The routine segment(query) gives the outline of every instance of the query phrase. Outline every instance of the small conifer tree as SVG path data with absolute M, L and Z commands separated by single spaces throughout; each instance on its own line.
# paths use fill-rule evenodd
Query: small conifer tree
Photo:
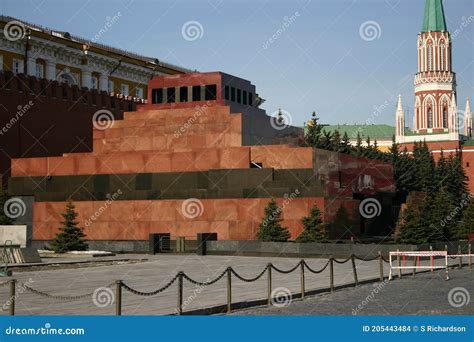
M 70 251 L 82 251 L 87 250 L 87 245 L 84 239 L 85 235 L 82 228 L 78 227 L 78 223 L 76 220 L 78 214 L 76 213 L 74 204 L 70 201 L 66 204 L 66 211 L 61 214 L 65 220 L 60 223 L 64 226 L 59 228 L 59 232 L 52 241 L 51 244 L 52 249 L 57 253 L 64 253 Z
M 328 240 L 326 233 L 325 226 L 321 219 L 321 215 L 320 211 L 315 204 L 311 209 L 309 216 L 303 218 L 302 221 L 304 228 L 303 232 L 300 234 L 296 240 L 298 242 L 327 242 Z
M 259 227 L 259 231 L 257 232 L 257 236 L 258 240 L 263 241 L 270 242 L 286 242 L 291 236 L 287 228 L 281 226 L 280 222 L 282 221 L 281 215 L 283 210 L 279 207 L 273 198 L 267 206 L 264 211 L 264 217 L 262 222 Z

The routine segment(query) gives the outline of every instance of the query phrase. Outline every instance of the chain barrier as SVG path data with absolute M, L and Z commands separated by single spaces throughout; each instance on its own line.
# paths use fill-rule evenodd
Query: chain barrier
M 164 291 L 174 284 L 179 277 L 181 276 L 192 284 L 199 286 L 209 286 L 221 280 L 227 273 L 229 271 L 240 280 L 244 282 L 254 282 L 261 278 L 268 270 L 272 268 L 277 272 L 284 274 L 288 274 L 293 272 L 303 265 L 307 269 L 313 274 L 317 274 L 321 273 L 327 269 L 330 263 L 330 258 L 321 269 L 315 270 L 308 265 L 305 260 L 302 260 L 289 270 L 280 269 L 273 264 L 269 264 L 256 276 L 252 278 L 247 278 L 240 275 L 231 267 L 229 267 L 221 273 L 221 274 L 211 281 L 201 282 L 193 279 L 183 272 L 179 272 L 164 286 L 156 290 L 148 292 L 137 290 L 122 282 L 121 285 L 124 289 L 133 294 L 141 296 L 153 296 Z M 29 292 L 36 295 L 47 298 L 62 301 L 75 301 L 91 297 L 95 292 L 74 296 L 69 296 L 53 295 L 33 288 L 26 284 L 18 284 Z M 344 264 L 353 258 L 363 261 L 371 261 L 379 259 L 379 255 L 373 258 L 363 258 L 352 255 L 343 260 L 331 259 L 338 264 Z M 0 287 L 9 285 L 11 281 L 8 281 L 0 283 Z M 114 286 L 115 282 L 109 284 L 105 287 L 110 288 Z M 390 261 L 382 256 L 382 260 L 387 263 Z
M 253 278 L 246 278 L 238 274 L 234 269 L 230 268 L 230 271 L 240 280 L 244 282 L 253 282 L 259 279 L 265 274 L 269 267 L 273 267 L 273 265 L 269 264 L 271 265 L 268 265 L 262 270 L 260 274 Z
M 378 255 L 374 257 L 370 258 L 365 258 L 359 257 L 355 255 L 354 254 L 354 258 L 358 260 L 365 261 L 371 261 L 378 260 L 379 258 L 379 256 Z
M 291 273 L 297 269 L 301 265 L 302 261 L 299 262 L 299 263 L 294 266 L 294 267 L 289 270 L 282 270 L 278 268 L 272 264 L 271 265 L 272 268 L 276 271 L 280 273 L 287 274 Z
M 136 295 L 143 296 L 152 296 L 160 293 L 164 291 L 170 287 L 177 279 L 181 274 L 183 274 L 184 273 L 180 272 L 179 273 L 175 275 L 175 277 L 171 280 L 164 286 L 156 290 L 149 292 L 140 291 L 132 288 L 124 283 L 120 285 L 126 290 Z
M 338 264 L 343 264 L 347 262 L 352 259 L 352 256 L 354 255 L 352 255 L 346 259 L 342 261 L 336 260 L 338 259 L 334 259 L 332 260 Z
M 208 286 L 213 284 L 217 282 L 224 277 L 224 276 L 227 272 L 227 269 L 226 269 L 217 277 L 214 280 L 206 282 L 201 282 L 194 280 L 184 273 L 182 273 L 184 279 L 188 280 L 191 283 L 197 286 Z
M 94 291 L 90 292 L 90 293 L 74 296 L 68 296 L 54 295 L 35 289 L 25 283 L 23 284 L 19 284 L 18 286 L 23 288 L 27 291 L 33 294 L 35 294 L 45 298 L 52 299 L 60 301 L 75 301 L 83 299 L 92 297 L 94 293 Z M 116 283 L 114 282 L 104 286 L 108 288 L 110 288 Z
M 319 270 L 315 270 L 310 267 L 305 261 L 303 261 L 304 265 L 311 273 L 316 274 L 322 273 L 328 266 L 330 262 L 330 260 L 328 260 L 326 264 Z

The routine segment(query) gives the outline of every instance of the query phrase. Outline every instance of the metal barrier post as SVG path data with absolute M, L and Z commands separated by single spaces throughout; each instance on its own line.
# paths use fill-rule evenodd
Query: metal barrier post
M 416 255 L 415 257 L 414 255 L 414 262 L 413 266 L 415 267 L 413 267 L 412 276 L 414 277 L 416 273 L 417 259 Z
M 430 259 L 430 263 L 431 269 L 430 267 L 430 272 L 431 272 L 435 271 L 433 270 L 434 262 L 434 258 L 431 254 Z M 430 252 L 433 252 L 433 247 L 434 246 L 430 245 Z
M 402 277 L 401 266 L 401 262 L 400 257 L 397 253 L 397 259 L 398 273 L 398 278 L 401 279 Z M 397 252 L 401 251 L 398 249 L 397 249 Z
M 16 284 L 17 280 L 16 279 L 12 279 L 11 281 L 10 279 L 9 296 L 9 302 L 10 300 L 9 307 L 9 315 L 14 316 L 15 314 L 15 307 L 16 293 L 15 295 L 16 288 Z
M 380 277 L 380 281 L 383 281 L 384 280 L 384 276 L 383 261 L 382 252 L 380 251 L 378 252 L 379 256 L 379 265 Z
M 300 261 L 301 277 L 301 298 L 304 299 L 305 297 L 305 281 L 304 264 L 304 260 L 302 260 Z
M 178 279 L 178 285 L 177 304 L 177 314 L 180 315 L 182 314 L 183 310 L 183 273 L 181 272 L 179 272 Z
M 459 267 L 461 270 L 463 265 L 462 258 L 462 250 L 461 245 L 458 245 L 458 249 L 459 261 Z
M 117 316 L 121 316 L 122 302 L 122 282 L 121 280 L 117 280 L 116 283 L 115 295 L 116 307 L 116 314 Z
M 332 257 L 329 259 L 330 273 L 330 288 L 331 292 L 334 292 L 334 261 Z
M 446 258 L 445 256 L 446 268 L 446 280 L 447 280 L 451 279 L 449 277 L 449 259 L 448 246 L 449 245 L 445 244 Z
M 230 313 L 232 309 L 232 289 L 231 285 L 232 277 L 231 269 L 229 266 L 227 269 L 227 313 Z
M 352 266 L 353 270 L 355 286 L 358 286 L 358 281 L 357 272 L 356 268 L 355 259 L 354 255 L 351 255 Z
M 469 258 L 468 262 L 469 268 L 472 268 L 471 252 L 471 245 L 469 242 L 468 247 L 468 251 L 469 257 L 467 258 Z
M 272 305 L 272 268 L 272 264 L 270 263 L 267 265 L 268 269 L 267 282 L 268 300 L 268 304 L 269 306 Z

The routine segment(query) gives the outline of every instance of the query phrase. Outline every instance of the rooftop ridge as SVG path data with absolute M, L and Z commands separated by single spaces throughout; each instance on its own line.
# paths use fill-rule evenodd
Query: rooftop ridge
M 28 27 L 28 28 L 43 32 L 44 33 L 51 34 L 54 32 L 62 34 L 59 38 L 66 39 L 84 44 L 114 53 L 123 55 L 127 57 L 138 59 L 150 63 L 184 72 L 186 73 L 191 72 L 195 72 L 195 70 L 190 69 L 175 65 L 171 63 L 163 62 L 156 58 L 146 56 L 133 52 L 114 47 L 109 45 L 93 42 L 89 39 L 75 35 L 68 33 L 70 32 L 50 28 L 46 26 L 35 24 L 24 20 L 9 16 L 4 15 L 0 15 L 0 22 L 4 22 L 17 21 Z M 67 36 L 64 35 L 67 33 Z M 158 60 L 158 64 L 156 63 Z

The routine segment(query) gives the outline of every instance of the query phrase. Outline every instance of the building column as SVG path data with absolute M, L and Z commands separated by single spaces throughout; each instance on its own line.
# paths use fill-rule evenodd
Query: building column
M 50 81 L 52 81 L 56 80 L 56 63 L 55 63 L 51 61 L 47 60 L 46 63 L 45 78 Z
M 36 59 L 34 58 L 28 58 L 26 63 L 27 71 L 27 75 L 30 76 L 35 76 L 36 74 Z
M 82 69 L 82 73 L 81 86 L 86 88 L 91 89 L 92 85 L 92 73 L 90 70 L 86 69 Z
M 100 91 L 104 91 L 108 92 L 108 82 L 109 80 L 107 75 L 103 74 L 101 74 L 99 78 L 99 89 Z

